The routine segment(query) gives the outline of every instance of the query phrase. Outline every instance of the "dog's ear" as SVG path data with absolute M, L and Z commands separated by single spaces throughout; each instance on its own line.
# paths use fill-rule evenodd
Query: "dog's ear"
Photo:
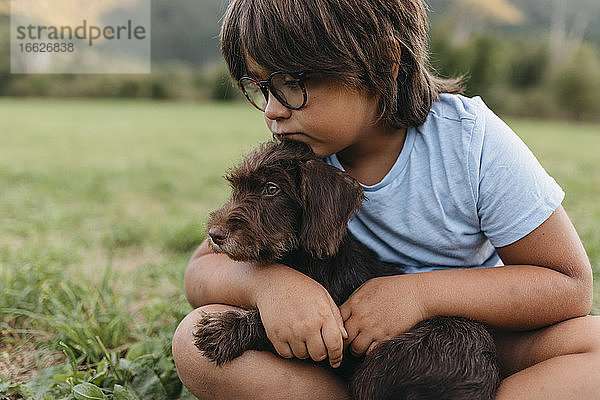
M 365 197 L 362 188 L 358 182 L 347 174 L 340 170 L 319 160 L 311 160 L 301 165 L 301 182 L 300 186 L 303 208 L 303 213 L 300 234 L 300 241 L 305 250 L 314 256 L 321 259 L 330 257 L 336 254 L 340 245 L 349 220 L 360 206 Z

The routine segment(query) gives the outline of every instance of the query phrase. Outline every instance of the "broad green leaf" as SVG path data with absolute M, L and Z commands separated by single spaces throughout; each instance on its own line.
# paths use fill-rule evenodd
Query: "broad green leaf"
M 102 400 L 106 399 L 101 389 L 90 383 L 86 382 L 77 385 L 73 387 L 72 391 L 74 396 L 76 400 Z
M 115 385 L 114 388 L 113 396 L 113 400 L 136 400 L 136 398 L 132 395 L 124 388 L 120 385 Z
M 153 369 L 154 359 L 150 358 L 142 358 L 135 361 L 131 361 L 124 359 L 120 359 L 119 368 L 129 372 L 132 378 L 129 388 L 131 390 L 140 398 L 146 400 L 164 400 L 168 399 L 167 392 Z
M 96 373 L 89 381 L 97 385 L 101 385 L 102 382 L 106 376 L 108 372 L 108 362 L 106 358 L 104 358 L 97 364 L 97 368 Z

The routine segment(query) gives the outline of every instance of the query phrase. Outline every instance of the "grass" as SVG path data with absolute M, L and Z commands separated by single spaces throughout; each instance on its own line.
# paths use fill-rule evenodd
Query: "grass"
M 0 99 L 0 282 L 0 328 L 2 335 L 0 346 L 0 374 L 5 375 L 4 385 L 14 393 L 27 391 L 15 383 L 32 377 L 32 371 L 64 359 L 59 342 L 66 342 L 80 366 L 93 366 L 109 359 L 126 359 L 129 350 L 151 338 L 161 338 L 158 354 L 169 354 L 170 338 L 179 320 L 190 310 L 183 296 L 183 273 L 191 252 L 203 239 L 203 222 L 208 212 L 222 202 L 227 194 L 226 184 L 221 178 L 226 168 L 254 143 L 268 135 L 259 114 L 243 105 L 105 101 L 59 101 Z M 71 381 L 73 388 L 81 379 L 74 375 Z M 114 354 L 106 356 L 103 346 Z M 109 391 L 111 382 L 103 382 Z
M 8 99 L 0 99 L 0 330 L 0 395 L 30 398 L 71 398 L 89 382 L 102 389 L 105 398 L 189 398 L 174 374 L 169 345 L 176 324 L 190 309 L 183 296 L 182 284 L 184 271 L 190 254 L 203 238 L 202 229 L 206 214 L 224 201 L 229 191 L 221 176 L 250 146 L 269 137 L 260 114 L 243 103 L 192 104 L 171 102 Z M 600 211 L 599 126 L 516 120 L 509 121 L 567 193 L 564 205 L 579 232 L 593 264 L 596 277 L 600 272 Z M 600 286 L 596 285 L 595 313 L 600 312 Z M 34 371 L 60 363 L 32 379 Z

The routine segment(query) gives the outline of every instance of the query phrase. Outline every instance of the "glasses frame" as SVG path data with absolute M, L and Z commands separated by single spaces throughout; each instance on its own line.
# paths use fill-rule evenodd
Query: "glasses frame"
M 293 73 L 281 71 L 275 71 L 265 80 L 261 80 L 248 76 L 243 76 L 238 82 L 239 85 L 244 95 L 254 107 L 263 112 L 265 111 L 251 99 L 250 95 L 246 91 L 242 81 L 247 80 L 251 81 L 259 87 L 268 104 L 269 92 L 283 105 L 287 108 L 293 110 L 298 110 L 305 106 L 307 102 L 307 91 L 305 85 L 304 86 L 305 80 L 312 74 L 308 72 Z M 272 81 L 274 77 L 282 74 L 290 75 L 299 85 L 302 91 L 303 97 L 303 101 L 301 105 L 297 107 L 294 107 L 289 104 L 277 94 L 272 85 Z

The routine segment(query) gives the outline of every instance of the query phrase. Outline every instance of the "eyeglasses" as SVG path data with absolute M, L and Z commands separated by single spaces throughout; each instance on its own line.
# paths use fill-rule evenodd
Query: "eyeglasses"
M 258 109 L 264 112 L 267 104 L 270 92 L 282 105 L 293 110 L 297 110 L 303 107 L 307 101 L 307 91 L 304 83 L 311 74 L 306 72 L 296 73 L 289 73 L 278 71 L 271 74 L 267 80 L 259 80 L 248 76 L 242 77 L 239 81 L 240 87 L 246 98 Z

